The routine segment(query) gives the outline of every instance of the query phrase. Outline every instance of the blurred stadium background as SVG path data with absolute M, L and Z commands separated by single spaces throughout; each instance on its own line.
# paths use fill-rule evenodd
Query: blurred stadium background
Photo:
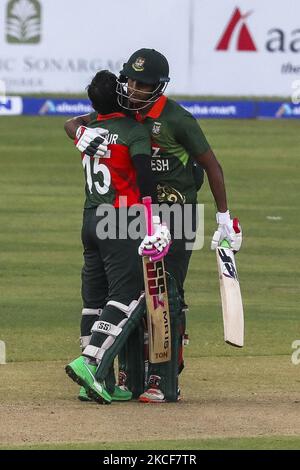
M 298 234 L 300 95 L 300 3 L 296 0 L 277 2 L 265 0 L 142 0 L 101 2 L 96 0 L 0 0 L 0 152 L 1 164 L 0 336 L 7 348 L 6 364 L 0 365 L 0 448 L 94 448 L 103 449 L 300 448 L 299 381 L 299 354 L 291 344 L 300 339 Z M 78 353 L 79 322 L 81 311 L 80 286 L 81 252 L 80 233 L 83 198 L 83 181 L 80 159 L 62 130 L 65 117 L 89 112 L 91 108 L 83 92 L 95 72 L 106 67 L 117 74 L 128 55 L 142 47 L 154 47 L 169 58 L 171 82 L 167 94 L 177 99 L 198 118 L 224 169 L 231 211 L 241 219 L 245 235 L 244 248 L 237 258 L 246 314 L 246 343 L 243 350 L 236 350 L 223 343 L 221 312 L 215 256 L 209 249 L 209 241 L 215 225 L 214 218 L 215 209 L 207 183 L 199 194 L 199 201 L 205 204 L 205 245 L 203 250 L 194 253 L 186 285 L 190 308 L 189 325 L 191 344 L 186 350 L 187 366 L 182 378 L 184 401 L 178 406 L 146 409 L 135 403 L 106 408 L 76 403 L 77 388 L 64 375 L 63 365 Z M 162 415 L 164 420 L 164 434 L 159 432 Z M 122 434 L 117 430 L 122 412 Z M 174 429 L 174 422 L 181 422 L 180 428 Z

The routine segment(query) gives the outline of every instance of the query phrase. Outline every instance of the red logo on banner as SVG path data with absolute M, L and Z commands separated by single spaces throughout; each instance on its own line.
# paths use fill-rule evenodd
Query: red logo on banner
M 242 15 L 239 9 L 240 8 L 236 8 L 221 38 L 216 47 L 216 50 L 221 51 L 227 51 L 229 48 L 230 42 L 234 32 L 238 29 L 237 42 L 235 48 L 239 51 L 257 51 L 257 49 L 246 24 L 244 20 L 252 13 L 250 12 Z

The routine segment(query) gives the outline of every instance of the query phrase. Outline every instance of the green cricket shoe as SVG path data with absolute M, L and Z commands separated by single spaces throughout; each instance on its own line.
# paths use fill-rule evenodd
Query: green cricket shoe
M 80 390 L 78 395 L 78 399 L 81 401 L 86 402 L 91 402 L 93 401 L 89 398 L 85 389 L 82 385 L 80 388 Z
M 101 404 L 110 404 L 112 400 L 111 396 L 106 390 L 103 384 L 99 383 L 94 377 L 97 367 L 94 365 L 88 364 L 83 356 L 80 356 L 69 364 L 65 368 L 67 375 L 75 382 L 84 387 L 87 393 L 88 397 L 97 402 Z
M 112 401 L 130 401 L 132 398 L 132 392 L 127 389 L 124 389 L 120 386 L 118 386 L 116 385 L 113 393 L 111 397 L 112 399 Z
M 132 399 L 132 394 L 133 393 L 128 390 L 124 390 L 120 387 L 119 386 L 115 386 L 114 392 L 111 396 L 111 400 L 114 401 L 128 401 Z M 81 401 L 86 402 L 90 402 L 92 401 L 87 394 L 87 393 L 84 387 L 81 387 L 79 392 L 78 399 Z

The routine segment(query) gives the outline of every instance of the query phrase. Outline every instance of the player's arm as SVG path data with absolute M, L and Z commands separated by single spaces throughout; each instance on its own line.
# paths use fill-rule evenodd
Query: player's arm
M 222 168 L 216 157 L 210 148 L 206 152 L 196 157 L 196 161 L 203 167 L 207 175 L 210 187 L 215 200 L 218 211 L 216 215 L 216 219 L 218 224 L 218 227 L 213 236 L 211 244 L 211 249 L 216 249 L 225 238 L 229 242 L 232 249 L 236 251 L 240 249 L 242 241 L 242 231 L 238 219 L 231 219 L 227 204 L 225 185 Z
M 66 133 L 73 141 L 76 137 L 76 133 L 79 127 L 82 126 L 86 126 L 91 122 L 93 118 L 93 114 L 85 114 L 87 115 L 82 115 L 69 119 L 65 122 L 64 127 Z
M 187 151 L 192 158 L 203 167 L 207 175 L 210 187 L 217 206 L 217 212 L 216 216 L 218 227 L 213 236 L 211 248 L 215 250 L 222 240 L 226 239 L 234 250 L 238 251 L 241 245 L 242 238 L 242 234 L 237 219 L 232 220 L 227 206 L 226 193 L 223 172 L 221 166 L 215 156 L 209 145 L 203 132 L 198 123 L 192 115 L 185 113 L 178 124 L 177 131 L 177 137 L 179 141 Z
M 157 204 L 157 193 L 156 186 L 153 173 L 151 167 L 151 159 L 149 155 L 138 154 L 132 157 L 133 164 L 135 168 L 137 177 L 137 182 L 140 192 L 142 198 L 147 196 L 151 196 L 153 204 Z
M 137 181 L 142 198 L 150 195 L 153 204 L 157 204 L 157 190 L 153 172 L 151 166 L 151 146 L 150 135 L 144 126 L 138 123 L 132 130 L 128 137 L 130 153 L 132 157 L 133 164 L 136 170 L 137 176 Z M 161 259 L 167 254 L 169 247 L 171 238 L 170 233 L 166 225 L 159 223 L 155 223 L 155 232 L 151 235 L 146 235 L 140 246 L 138 251 L 141 256 L 151 256 L 152 261 L 157 261 Z M 155 206 L 152 207 L 155 213 Z
M 171 237 L 170 233 L 166 225 L 160 223 L 160 218 L 154 215 L 153 220 L 158 219 L 158 222 L 154 223 L 154 233 L 150 235 L 147 234 L 139 247 L 138 252 L 141 256 L 150 256 L 151 261 L 157 261 L 163 258 L 168 253 Z M 137 155 L 133 157 L 133 161 L 137 174 L 137 180 L 142 198 L 150 195 L 153 204 L 157 204 L 157 191 L 153 173 L 151 167 L 151 160 L 150 155 Z
M 151 167 L 151 145 L 150 136 L 146 128 L 141 124 L 135 123 L 131 128 L 127 135 L 129 151 L 134 166 L 136 171 L 137 183 L 141 194 L 141 198 L 148 196 L 152 198 L 153 203 L 157 204 L 157 191 L 153 173 Z
M 150 261 L 160 261 L 168 252 L 171 241 L 171 235 L 166 224 L 161 223 L 160 217 L 157 215 L 153 217 L 153 231 L 148 232 L 144 238 L 138 249 L 139 256 L 143 256 L 150 257 Z M 132 158 L 137 172 L 137 178 L 142 198 L 146 198 L 150 195 L 151 214 L 156 212 L 155 209 L 159 206 L 152 206 L 152 204 L 157 204 L 157 192 L 153 174 L 151 167 L 151 159 L 149 155 L 142 155 Z
M 197 121 L 190 113 L 184 112 L 179 120 L 175 124 L 175 131 L 177 140 L 185 149 L 190 156 L 192 158 L 204 169 L 207 175 L 212 193 L 213 195 L 219 212 L 226 212 L 227 208 L 226 193 L 222 169 L 213 152 L 202 130 Z
M 227 203 L 225 185 L 223 173 L 222 168 L 216 157 L 211 149 L 208 149 L 205 153 L 199 155 L 195 158 L 198 163 L 203 167 L 207 175 L 211 191 L 214 197 L 218 211 L 223 213 L 228 210 Z

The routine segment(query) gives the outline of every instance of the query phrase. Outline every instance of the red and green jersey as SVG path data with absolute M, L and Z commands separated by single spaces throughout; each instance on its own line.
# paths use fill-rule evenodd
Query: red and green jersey
M 82 163 L 84 168 L 86 181 L 85 191 L 86 195 L 85 208 L 90 208 L 98 206 L 100 204 L 111 204 L 117 207 L 125 205 L 130 206 L 140 202 L 140 193 L 137 185 L 136 174 L 132 159 L 136 155 L 147 155 L 151 156 L 151 147 L 149 134 L 146 128 L 132 119 L 128 118 L 122 113 L 114 113 L 106 115 L 98 115 L 95 113 L 91 115 L 92 120 L 88 126 L 93 128 L 98 127 L 106 129 L 110 132 L 106 137 L 109 143 L 107 152 L 105 156 L 100 158 L 95 158 L 82 154 Z
M 158 191 L 158 198 L 159 202 L 167 202 L 190 203 L 196 202 L 197 198 L 197 192 L 193 175 L 193 167 L 194 157 L 202 154 L 210 148 L 208 143 L 196 119 L 187 111 L 174 101 L 162 95 L 145 117 L 141 117 L 137 112 L 136 119 L 139 121 L 147 128 L 151 136 L 152 152 L 152 166 Z

